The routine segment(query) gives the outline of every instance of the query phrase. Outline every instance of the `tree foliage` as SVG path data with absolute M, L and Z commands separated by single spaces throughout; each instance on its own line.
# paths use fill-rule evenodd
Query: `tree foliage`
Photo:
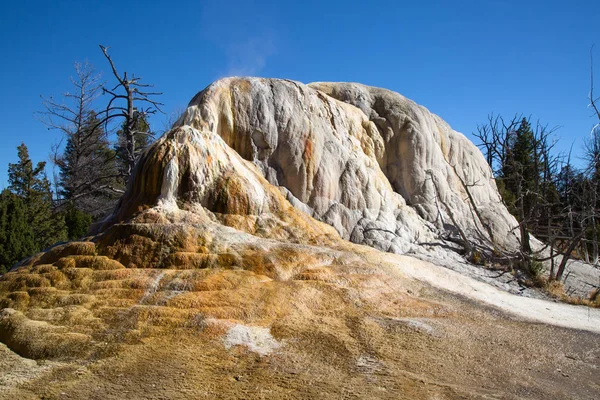
M 0 195 L 0 273 L 6 272 L 10 267 L 23 258 L 35 252 L 37 247 L 35 241 L 33 229 L 29 223 L 28 213 L 24 203 L 20 197 L 6 189 Z
M 507 121 L 503 117 L 490 115 L 487 124 L 479 126 L 477 136 L 481 142 L 480 146 L 494 173 L 499 191 L 509 210 L 518 220 L 521 245 L 521 257 L 526 264 L 531 264 L 531 254 L 530 233 L 545 232 L 556 223 L 555 216 L 558 208 L 557 175 L 561 158 L 552 152 L 555 142 L 551 141 L 551 135 L 555 130 L 538 123 L 533 127 L 529 119 L 522 116 L 516 116 Z
M 19 161 L 14 164 L 9 164 L 8 172 L 9 178 L 9 190 L 23 200 L 27 213 L 28 221 L 34 233 L 36 250 L 40 250 L 58 241 L 67 239 L 63 217 L 54 211 L 51 187 L 44 170 L 46 162 L 39 162 L 34 168 L 27 149 L 23 142 L 18 148 Z
M 120 175 L 117 169 L 115 151 L 111 149 L 108 137 L 95 112 L 89 111 L 80 129 L 75 134 L 68 137 L 64 152 L 60 156 L 55 158 L 55 162 L 60 171 L 59 180 L 60 196 L 73 207 L 95 218 L 100 218 L 112 209 L 117 200 L 117 196 L 122 190 L 122 186 L 119 182 Z
M 96 218 L 101 218 L 114 207 L 117 197 L 124 191 L 119 182 L 120 175 L 116 165 L 115 152 L 111 148 L 108 134 L 93 108 L 94 101 L 98 98 L 102 84 L 99 75 L 96 75 L 92 66 L 86 63 L 75 63 L 76 76 L 71 79 L 73 91 L 64 93 L 59 101 L 52 98 L 43 98 L 44 112 L 40 113 L 43 122 L 51 129 L 59 130 L 63 135 L 64 149 L 59 145 L 54 148 L 53 161 L 59 170 L 58 191 L 60 198 L 60 208 L 64 210 L 73 207 Z
M 45 162 L 39 162 L 35 167 L 29 156 L 28 150 L 24 143 L 18 147 L 18 163 L 9 164 L 8 172 L 9 178 L 9 188 L 3 191 L 0 197 L 0 269 L 7 269 L 21 258 L 48 247 L 57 242 L 67 239 L 67 231 L 63 215 L 56 212 L 54 208 L 50 184 L 44 172 Z
M 91 215 L 84 212 L 72 206 L 64 213 L 65 223 L 67 227 L 67 235 L 69 240 L 73 240 L 78 239 L 84 237 L 87 233 L 92 221 Z

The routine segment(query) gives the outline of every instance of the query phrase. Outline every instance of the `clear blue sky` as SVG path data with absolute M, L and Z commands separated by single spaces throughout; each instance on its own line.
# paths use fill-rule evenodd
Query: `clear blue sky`
M 34 161 L 47 160 L 52 146 L 59 138 L 58 132 L 49 132 L 33 115 L 41 109 L 40 95 L 57 96 L 68 89 L 74 61 L 88 60 L 109 79 L 108 66 L 97 45 L 107 45 L 119 69 L 136 73 L 164 93 L 162 99 L 167 113 L 185 106 L 194 94 L 218 78 L 230 75 L 247 75 L 287 78 L 307 83 L 314 81 L 354 81 L 395 90 L 427 107 L 450 123 L 453 128 L 468 135 L 492 112 L 508 116 L 522 112 L 551 125 L 560 125 L 561 148 L 566 149 L 575 141 L 575 150 L 580 149 L 593 124 L 587 100 L 590 70 L 589 47 L 596 42 L 597 91 L 600 95 L 600 0 L 536 1 L 471 0 L 467 1 L 243 1 L 24 1 L 2 2 L 0 10 L 0 52 L 1 56 L 0 93 L 0 186 L 6 186 L 8 163 L 16 161 L 16 145 L 26 142 Z M 164 117 L 152 117 L 151 122 L 160 129 Z

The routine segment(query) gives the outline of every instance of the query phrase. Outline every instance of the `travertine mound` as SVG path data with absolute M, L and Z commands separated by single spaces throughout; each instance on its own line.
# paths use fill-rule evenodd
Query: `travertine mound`
M 248 286 L 257 294 L 292 280 L 327 282 L 327 290 L 310 285 L 308 292 L 326 298 L 332 290 L 368 290 L 373 307 L 381 307 L 390 288 L 383 274 L 353 255 L 358 251 L 342 239 L 396 253 L 443 252 L 424 247 L 461 228 L 475 241 L 487 236 L 499 245 L 510 246 L 509 231 L 514 221 L 502 205 L 484 158 L 464 136 L 451 130 L 442 120 L 396 93 L 355 84 L 315 84 L 308 86 L 287 80 L 229 78 L 216 82 L 197 95 L 175 126 L 142 155 L 128 189 L 111 217 L 96 226 L 88 241 L 61 245 L 28 260 L 0 279 L 0 340 L 19 353 L 33 358 L 88 354 L 98 351 L 98 343 L 139 337 L 150 312 L 160 325 L 189 326 L 195 315 L 243 322 L 268 321 L 277 314 L 264 308 L 249 319 Z M 297 287 L 296 307 L 304 308 L 303 284 Z M 217 300 L 203 293 L 226 290 L 228 295 Z M 209 271 L 188 273 L 180 270 Z
M 442 235 L 464 230 L 472 241 L 490 240 L 500 247 L 512 247 L 516 245 L 513 229 L 517 224 L 502 203 L 489 168 L 479 150 L 461 134 L 454 131 L 438 117 L 397 93 L 357 84 L 333 83 L 316 83 L 308 86 L 288 80 L 249 78 L 227 78 L 214 83 L 195 97 L 173 131 L 161 138 L 141 160 L 135 180 L 116 213 L 104 226 L 128 219 L 140 208 L 164 205 L 193 212 L 239 228 L 239 220 L 252 216 L 256 225 L 268 215 L 280 213 L 291 204 L 303 214 L 293 218 L 305 219 L 305 215 L 333 226 L 343 239 L 395 253 L 422 252 L 422 245 L 434 242 Z M 271 190 L 276 186 L 288 201 L 283 201 Z M 257 229 L 246 224 L 244 230 L 254 233 Z M 295 235 L 307 235 L 306 230 L 296 230 Z
M 198 308 L 215 319 L 236 319 L 242 307 L 234 294 L 222 306 L 191 293 L 208 290 L 295 280 L 324 280 L 346 288 L 343 277 L 348 266 L 362 276 L 372 270 L 354 259 L 343 239 L 395 253 L 429 251 L 422 244 L 436 242 L 459 227 L 476 241 L 487 235 L 500 245 L 509 246 L 509 230 L 514 221 L 501 203 L 488 167 L 479 152 L 464 136 L 451 130 L 442 120 L 396 93 L 355 84 L 302 84 L 286 80 L 229 78 L 214 83 L 195 97 L 174 128 L 149 148 L 138 162 L 133 179 L 113 215 L 95 228 L 95 235 L 86 242 L 65 244 L 30 259 L 0 280 L 1 340 L 16 351 L 36 358 L 95 351 L 95 344 L 123 330 L 123 316 L 142 306 L 164 307 L 182 309 L 181 321 L 188 321 Z M 177 270 L 214 270 L 209 274 L 181 274 Z M 140 330 L 137 323 L 118 335 L 126 336 Z M 363 277 L 352 285 L 373 281 Z M 368 284 L 384 288 L 383 280 Z
M 478 239 L 484 234 L 499 246 L 512 247 L 517 244 L 513 231 L 517 225 L 516 221 L 503 204 L 490 168 L 479 149 L 461 133 L 454 131 L 443 119 L 399 94 L 389 90 L 352 83 L 314 83 L 309 86 L 325 93 L 334 98 L 358 107 L 377 128 L 376 141 L 382 144 L 382 148 L 376 155 L 378 164 L 395 191 L 425 219 L 436 224 L 443 231 L 445 224 L 451 225 L 457 223 Z M 453 213 L 454 221 L 448 216 Z

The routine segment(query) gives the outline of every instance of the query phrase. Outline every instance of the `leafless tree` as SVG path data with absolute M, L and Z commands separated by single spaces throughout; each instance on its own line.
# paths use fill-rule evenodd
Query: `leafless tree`
M 516 115 L 510 120 L 506 120 L 501 116 L 496 116 L 489 114 L 487 123 L 478 125 L 477 130 L 479 131 L 473 135 L 481 141 L 478 147 L 482 148 L 487 161 L 496 176 L 500 175 L 500 168 L 507 163 L 509 148 L 509 140 L 511 135 L 516 131 L 524 115 Z
M 594 97 L 594 76 L 593 53 L 593 45 L 590 50 L 590 91 L 589 95 L 590 107 L 594 110 L 595 114 L 598 119 L 598 122 L 593 129 L 593 130 L 597 131 L 600 126 L 600 111 L 598 108 L 597 103 L 600 99 L 600 97 Z
M 159 131 L 159 134 L 162 134 L 170 130 L 173 126 L 183 114 L 186 110 L 186 108 L 184 107 L 177 107 L 167 114 L 167 116 L 163 122 L 161 131 Z
M 99 97 L 102 85 L 101 76 L 95 72 L 92 66 L 86 63 L 75 63 L 75 76 L 70 78 L 74 90 L 64 93 L 59 99 L 42 96 L 43 111 L 37 113 L 40 120 L 50 129 L 56 129 L 62 133 L 61 141 L 53 146 L 51 157 L 53 162 L 61 170 L 57 180 L 58 192 L 62 195 L 58 203 L 61 207 L 67 201 L 82 211 L 97 216 L 106 212 L 112 205 L 111 200 L 123 190 L 114 184 L 118 174 L 115 166 L 114 153 L 110 151 L 108 139 L 105 131 L 99 126 L 93 126 L 97 120 L 93 108 L 94 101 Z
M 446 203 L 440 195 L 439 186 L 435 175 L 431 169 L 426 171 L 427 179 L 431 180 L 433 186 L 436 199 L 436 204 L 442 204 L 446 213 L 449 217 L 454 227 L 458 233 L 460 237 L 460 244 L 463 246 L 465 253 L 464 255 L 466 259 L 472 259 L 475 252 L 475 248 L 466 232 L 462 226 L 458 223 L 455 217 L 451 207 Z M 441 210 L 438 210 L 438 214 L 442 216 Z
M 551 261 L 550 279 L 561 278 L 571 255 L 581 242 L 584 230 L 583 225 L 591 217 L 580 212 L 573 198 L 571 204 L 560 197 L 559 187 L 570 191 L 569 182 L 559 182 L 560 178 L 568 180 L 567 172 L 573 170 L 569 162 L 565 165 L 563 156 L 553 151 L 556 142 L 551 137 L 557 128 L 551 128 L 538 122 L 528 140 L 531 154 L 528 165 L 524 165 L 522 160 L 515 159 L 512 153 L 518 129 L 521 125 L 522 115 L 517 115 L 510 120 L 505 120 L 501 117 L 490 115 L 487 124 L 479 126 L 475 136 L 480 140 L 479 144 L 496 178 L 497 183 L 510 211 L 517 217 L 518 225 L 514 229 L 519 231 L 520 250 L 516 253 L 501 251 L 501 258 L 508 261 L 518 260 L 523 267 L 539 265 L 540 262 Z M 530 233 L 546 242 L 541 248 L 532 249 Z M 469 185 L 463 182 L 464 190 L 469 194 Z M 557 269 L 554 261 L 558 259 L 560 263 Z M 476 209 L 476 205 L 471 200 L 471 206 Z
M 126 71 L 120 75 L 108 51 L 107 47 L 100 45 L 101 50 L 108 61 L 113 75 L 118 83 L 110 89 L 106 86 L 102 86 L 102 93 L 109 95 L 110 99 L 101 114 L 100 122 L 106 124 L 114 119 L 119 119 L 123 120 L 121 133 L 125 151 L 126 165 L 124 173 L 127 180 L 131 175 L 140 151 L 135 139 L 141 135 L 153 135 L 149 132 L 138 129 L 140 125 L 140 119 L 146 120 L 149 115 L 161 110 L 162 103 L 155 101 L 152 97 L 163 94 L 159 92 L 146 91 L 151 85 L 141 83 L 142 78 L 137 77 L 132 73 L 130 77 Z
M 87 111 L 91 110 L 93 101 L 99 96 L 102 85 L 100 74 L 95 74 L 91 65 L 87 62 L 83 63 L 76 62 L 74 65 L 76 73 L 76 77 L 71 77 L 70 80 L 75 90 L 74 92 L 65 92 L 60 100 L 56 100 L 53 96 L 47 98 L 41 95 L 42 101 L 45 111 L 38 113 L 43 123 L 50 129 L 56 129 L 61 131 L 67 138 L 77 134 L 82 128 Z
M 589 192 L 587 194 L 587 200 L 585 203 L 591 231 L 592 252 L 591 261 L 597 266 L 600 256 L 598 241 L 598 236 L 597 221 L 600 216 L 598 212 L 600 185 L 600 111 L 597 104 L 600 98 L 594 96 L 594 82 L 593 45 L 590 50 L 590 77 L 589 108 L 592 109 L 597 120 L 591 131 L 590 138 L 584 143 L 584 157 L 587 163 L 586 170 L 588 177 Z

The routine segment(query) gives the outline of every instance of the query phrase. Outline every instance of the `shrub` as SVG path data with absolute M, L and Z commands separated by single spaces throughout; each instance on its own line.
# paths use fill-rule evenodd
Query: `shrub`
M 87 234 L 89 228 L 92 222 L 92 218 L 91 215 L 85 213 L 73 207 L 65 213 L 64 217 L 68 232 L 68 236 L 69 240 L 77 239 L 83 237 Z

